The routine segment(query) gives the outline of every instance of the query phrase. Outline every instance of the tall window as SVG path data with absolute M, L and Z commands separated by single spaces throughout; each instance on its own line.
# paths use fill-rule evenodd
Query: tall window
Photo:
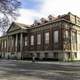
M 54 43 L 58 43 L 58 31 L 54 31 Z
M 31 45 L 34 45 L 34 36 L 32 34 L 31 39 Z
M 80 33 L 78 33 L 77 35 L 77 39 L 78 51 L 80 48 Z
M 46 32 L 45 35 L 45 44 L 49 44 L 49 32 Z
M 73 50 L 76 50 L 76 41 L 77 41 L 76 37 L 76 33 L 74 32 L 72 32 L 72 36 L 71 40 L 72 42 L 72 46 Z
M 76 33 L 74 32 L 72 32 L 72 42 L 75 43 L 76 43 Z
M 29 45 L 28 44 L 28 38 L 29 37 L 25 36 L 25 46 Z
M 69 32 L 66 30 L 64 33 L 64 38 L 69 38 Z
M 38 34 L 37 37 L 37 44 L 40 45 L 41 43 L 41 34 Z

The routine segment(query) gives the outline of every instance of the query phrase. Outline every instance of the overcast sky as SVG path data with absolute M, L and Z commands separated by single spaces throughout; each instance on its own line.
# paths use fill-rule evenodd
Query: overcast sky
M 77 15 L 80 16 L 80 0 L 20 0 L 22 4 L 21 9 L 20 7 L 20 11 L 19 11 L 21 16 L 17 19 L 17 22 L 28 24 L 32 24 L 35 19 L 40 19 L 42 17 L 48 18 L 46 17 L 50 14 L 52 14 L 54 16 L 65 14 L 69 12 L 73 12 L 72 13 Z

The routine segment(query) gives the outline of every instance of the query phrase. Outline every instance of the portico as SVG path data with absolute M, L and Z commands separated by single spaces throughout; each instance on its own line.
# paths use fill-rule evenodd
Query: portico
M 12 58 L 21 59 L 22 57 L 21 58 L 22 55 L 24 43 L 23 38 L 25 37 L 22 35 L 27 34 L 27 31 L 24 31 L 26 30 L 19 27 L 17 25 L 16 28 L 15 26 L 13 30 L 12 27 L 13 29 L 12 25 L 10 29 L 9 27 L 9 30 L 6 32 L 8 33 L 7 37 L 6 41 L 7 39 L 7 53 L 5 53 L 5 57 L 8 58 Z M 16 30 L 17 27 L 18 27 L 18 30 Z M 14 23 L 13 24 L 14 26 Z

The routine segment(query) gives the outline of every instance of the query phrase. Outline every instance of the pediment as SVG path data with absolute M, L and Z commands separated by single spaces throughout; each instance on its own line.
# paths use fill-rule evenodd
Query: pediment
M 9 28 L 7 32 L 7 33 L 10 32 L 11 32 L 21 29 L 20 27 L 13 22 Z

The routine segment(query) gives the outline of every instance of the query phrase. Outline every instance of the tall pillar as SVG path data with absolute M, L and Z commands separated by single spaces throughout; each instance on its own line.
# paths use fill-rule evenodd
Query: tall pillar
M 23 47 L 23 33 L 21 33 L 20 36 L 20 50 L 22 53 Z
M 15 49 L 16 53 L 18 50 L 18 34 L 16 34 L 16 38 Z
M 11 52 L 13 52 L 13 45 L 12 34 L 11 37 Z
M 14 51 L 15 45 L 15 41 L 14 40 L 15 40 L 13 35 L 13 51 Z
M 12 50 L 14 53 L 14 36 L 11 37 L 12 46 Z
M 7 53 L 5 55 L 7 56 L 4 56 L 8 59 L 10 55 L 9 52 L 10 54 L 10 36 L 7 36 Z
M 23 33 L 21 33 L 20 36 L 20 49 L 21 55 L 20 56 L 22 60 L 23 58 L 23 53 L 22 55 L 23 49 Z
M 8 41 L 9 43 L 8 35 L 7 37 L 7 53 L 8 51 L 9 46 L 8 45 L 9 45 Z

